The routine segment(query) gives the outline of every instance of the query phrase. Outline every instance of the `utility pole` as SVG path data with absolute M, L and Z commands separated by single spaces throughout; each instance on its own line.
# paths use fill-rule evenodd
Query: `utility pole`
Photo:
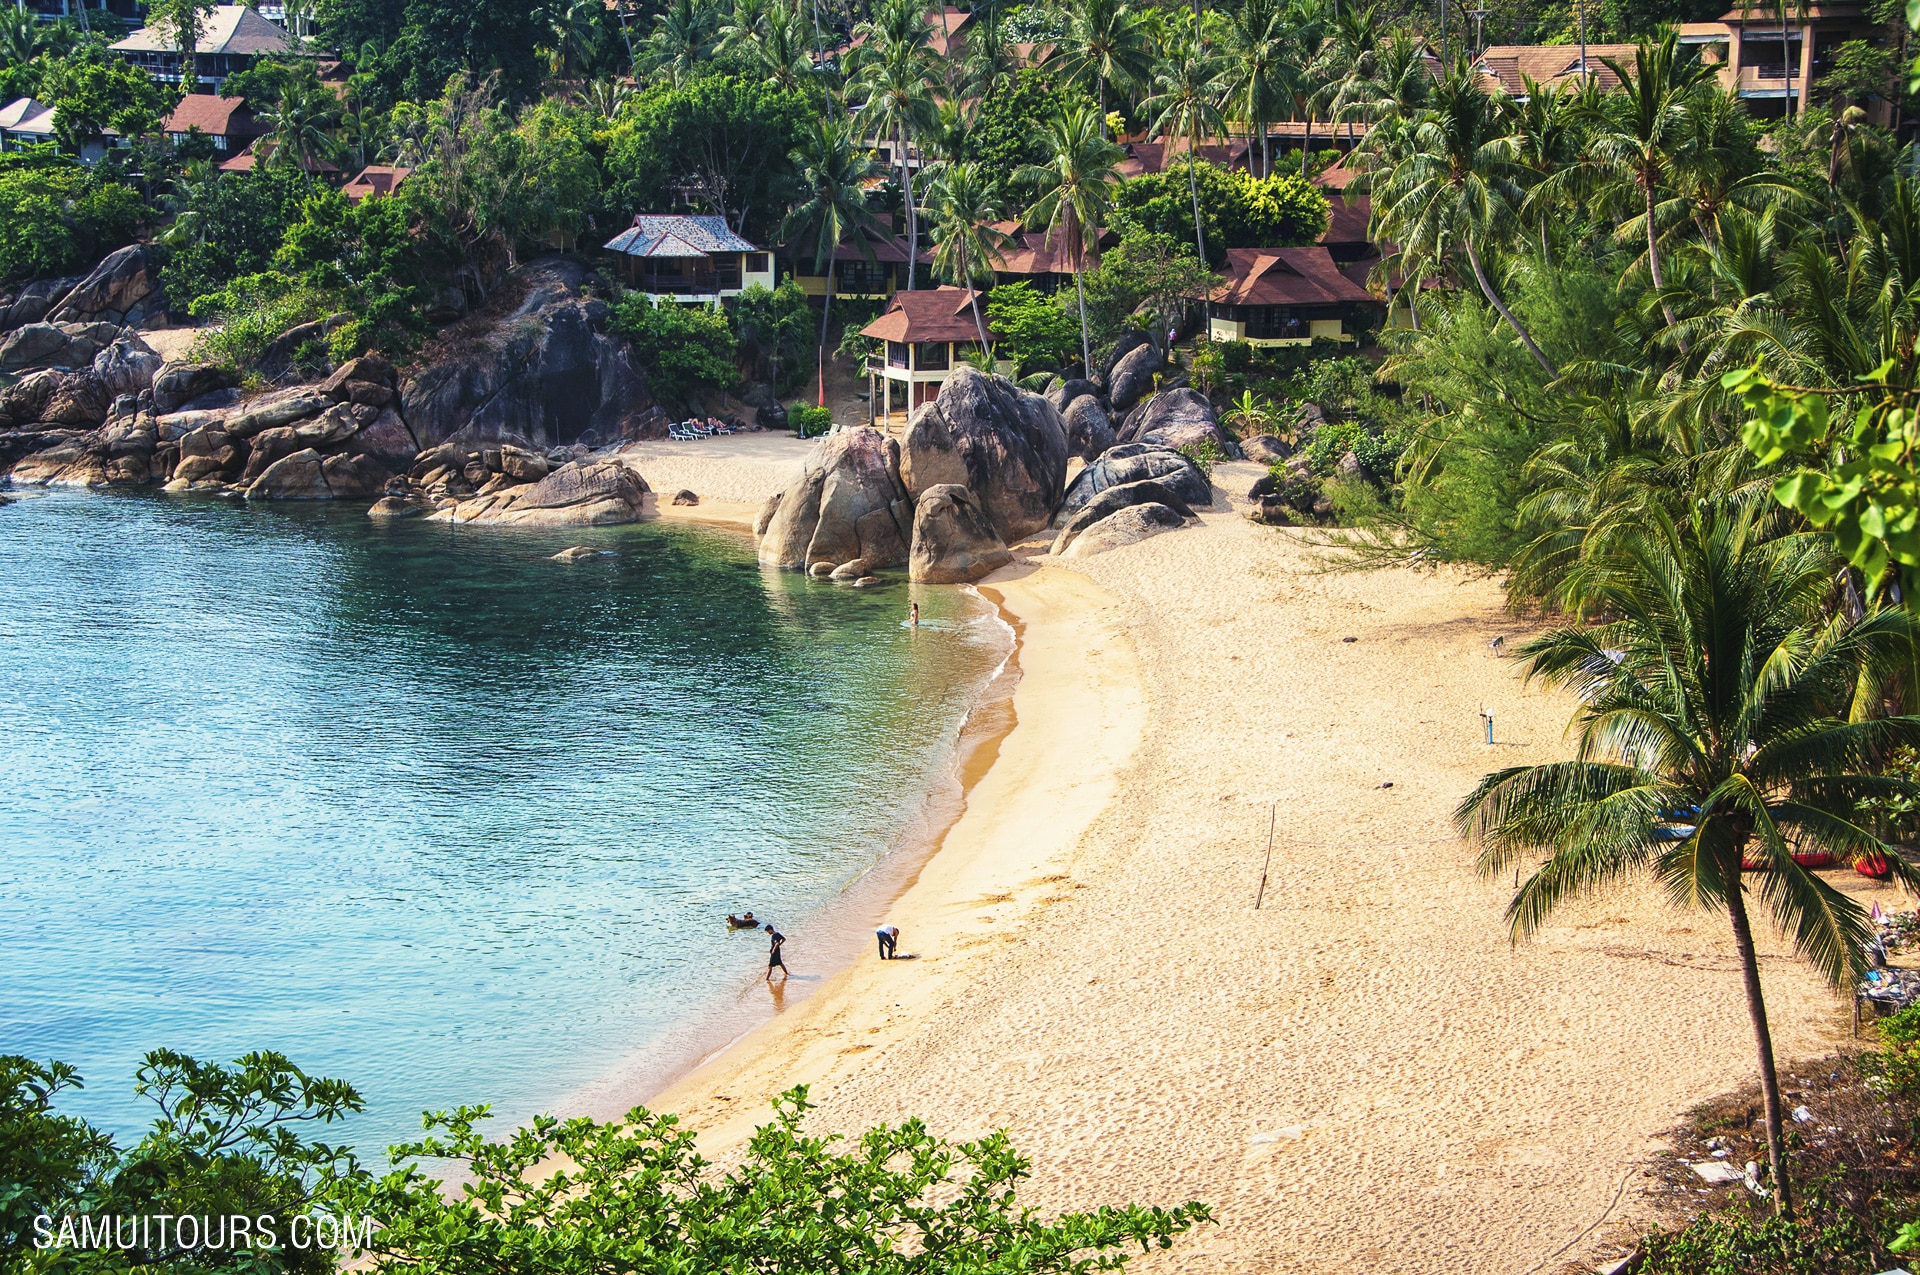
M 1444 75 L 1447 69 L 1449 58 L 1448 31 L 1447 0 L 1439 0 L 1440 10 L 1441 39 L 1442 51 L 1442 70 Z

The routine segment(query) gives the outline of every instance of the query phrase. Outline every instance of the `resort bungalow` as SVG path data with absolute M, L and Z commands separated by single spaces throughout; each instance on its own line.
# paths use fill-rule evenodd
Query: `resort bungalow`
M 1210 295 L 1208 303 L 1209 335 L 1214 342 L 1243 341 L 1259 346 L 1304 345 L 1321 338 L 1348 342 L 1376 323 L 1382 306 L 1366 289 L 1340 273 L 1326 247 L 1229 250 L 1222 286 Z
M 1544 87 L 1560 87 L 1570 91 L 1578 88 L 1583 77 L 1590 78 L 1607 92 L 1619 87 L 1620 80 L 1604 62 L 1606 58 L 1632 66 L 1636 48 L 1634 44 L 1588 43 L 1583 72 L 1580 45 L 1523 46 L 1519 45 L 1489 45 L 1471 67 L 1483 91 L 1505 93 L 1516 101 L 1526 101 L 1528 79 Z
M 247 5 L 222 4 L 213 8 L 205 19 L 205 29 L 196 49 L 195 68 L 200 89 L 217 94 L 227 76 L 250 68 L 258 58 L 286 56 L 290 49 L 289 33 Z M 111 51 L 146 71 L 156 81 L 167 84 L 181 83 L 182 55 L 171 32 L 147 25 L 109 47 Z
M 908 248 L 907 240 L 884 225 L 852 232 L 836 247 L 832 260 L 834 296 L 870 300 L 886 300 L 906 285 Z M 810 298 L 824 298 L 826 291 L 826 272 L 809 256 L 798 256 L 793 245 L 787 247 L 792 278 Z M 916 282 L 926 280 L 932 259 L 930 247 L 923 247 L 918 258 L 921 268 Z M 929 228 L 923 225 L 923 241 Z
M 17 150 L 32 146 L 56 143 L 55 124 L 56 109 L 30 98 L 20 98 L 0 108 L 0 152 Z M 79 157 L 85 164 L 93 164 L 105 157 L 108 147 L 125 144 L 116 132 L 108 127 L 104 140 L 86 142 Z
M 897 293 L 881 316 L 862 330 L 861 335 L 885 342 L 882 353 L 868 360 L 870 424 L 877 406 L 882 420 L 891 416 L 896 398 L 905 412 L 933 400 L 952 369 L 960 364 L 967 353 L 978 349 L 979 335 L 972 308 L 972 290 L 943 286 Z M 984 318 L 985 297 L 980 298 Z
M 603 245 L 618 257 L 622 279 L 654 300 L 716 305 L 725 297 L 736 296 L 748 286 L 774 286 L 773 257 L 731 231 L 724 217 L 708 215 L 635 215 L 633 226 Z
M 392 194 L 411 172 L 409 168 L 378 165 L 370 165 L 365 167 L 342 188 L 342 193 L 350 202 L 357 203 L 365 199 L 382 197 Z
M 218 164 L 219 171 L 232 173 L 251 172 L 258 168 L 270 166 L 277 146 L 276 140 L 271 136 L 262 136 L 240 153 Z M 344 180 L 345 174 L 338 166 L 323 158 L 308 156 L 302 158 L 300 167 L 307 172 L 321 177 L 336 186 Z
M 1072 287 L 1073 257 L 1066 237 L 1057 231 L 1026 231 L 1019 221 L 994 223 L 993 229 L 1012 238 L 1012 245 L 1001 250 L 999 258 L 992 263 L 995 284 L 1027 282 L 1037 291 L 1050 294 L 1062 287 Z M 1090 271 L 1099 265 L 1101 255 L 1097 246 L 1084 253 L 1083 267 Z M 1102 239 L 1110 242 L 1115 236 L 1111 232 L 1103 232 Z
M 195 131 L 210 138 L 217 152 L 224 154 L 243 152 L 268 131 L 267 126 L 257 121 L 245 99 L 198 93 L 184 96 L 163 122 L 162 131 L 174 142 L 184 141 Z
M 1730 9 L 1716 21 L 1679 24 L 1679 43 L 1699 48 L 1702 62 L 1714 66 L 1720 87 L 1735 92 L 1751 115 L 1761 118 L 1778 118 L 1784 113 L 1790 96 L 1796 112 L 1806 106 L 1808 89 L 1831 69 L 1833 56 L 1841 44 L 1854 39 L 1876 45 L 1884 42 L 1886 30 L 1872 18 L 1871 7 L 1860 0 L 1824 0 L 1788 5 L 1784 24 L 1780 9 L 1771 3 L 1751 3 Z M 1887 127 L 1892 117 L 1892 103 L 1884 97 L 1869 106 L 1870 122 Z

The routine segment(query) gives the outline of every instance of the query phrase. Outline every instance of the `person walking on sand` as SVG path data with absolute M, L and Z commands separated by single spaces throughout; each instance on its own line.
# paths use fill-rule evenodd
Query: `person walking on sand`
M 778 967 L 784 980 L 790 974 L 784 963 L 782 950 L 786 937 L 777 931 L 772 924 L 766 924 L 765 931 L 770 937 L 770 945 L 766 978 L 770 983 L 773 970 Z
M 899 934 L 899 927 L 888 924 L 876 930 L 880 959 L 885 960 L 895 959 Z

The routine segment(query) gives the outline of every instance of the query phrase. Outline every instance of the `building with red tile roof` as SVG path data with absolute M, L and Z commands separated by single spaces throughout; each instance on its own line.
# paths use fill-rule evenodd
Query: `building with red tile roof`
M 197 93 L 184 96 L 163 122 L 162 130 L 171 140 L 180 141 L 196 131 L 212 139 L 216 150 L 228 154 L 242 151 L 270 130 L 257 120 L 245 99 Z
M 867 362 L 870 408 L 890 417 L 896 395 L 908 412 L 934 399 L 953 368 L 961 363 L 965 354 L 979 347 L 979 328 L 974 316 L 974 290 L 942 286 L 895 293 L 885 311 L 862 330 L 860 335 L 885 342 L 883 352 Z M 980 318 L 985 321 L 986 298 L 979 296 Z M 989 328 L 989 342 L 996 338 Z
M 1341 273 L 1326 247 L 1228 250 L 1222 285 L 1208 299 L 1209 335 L 1213 341 L 1244 340 L 1256 345 L 1305 344 L 1316 338 L 1352 341 L 1358 331 L 1371 326 L 1378 320 L 1380 305 L 1368 291 Z

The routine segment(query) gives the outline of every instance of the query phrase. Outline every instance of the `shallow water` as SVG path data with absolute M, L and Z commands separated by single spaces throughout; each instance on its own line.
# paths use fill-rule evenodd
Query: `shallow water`
M 509 1120 L 541 1110 L 750 985 L 764 964 L 764 938 L 723 928 L 723 914 L 748 907 L 783 926 L 796 968 L 808 958 L 807 917 L 869 868 L 922 812 L 930 784 L 946 770 L 966 707 L 1006 651 L 1005 630 L 960 590 L 915 590 L 927 625 L 905 630 L 906 586 L 859 591 L 759 568 L 742 538 L 678 525 L 541 533 L 370 522 L 357 508 L 248 508 L 138 496 L 27 493 L 0 514 L 0 1052 L 75 1063 L 88 1085 L 67 1108 L 130 1135 L 150 1117 L 130 1082 L 142 1052 L 160 1045 L 219 1060 L 266 1048 L 360 1087 L 369 1110 L 332 1135 L 371 1152 L 417 1131 L 420 1111 L 485 1100 Z M 546 557 L 575 542 L 604 546 L 617 555 L 567 567 Z

